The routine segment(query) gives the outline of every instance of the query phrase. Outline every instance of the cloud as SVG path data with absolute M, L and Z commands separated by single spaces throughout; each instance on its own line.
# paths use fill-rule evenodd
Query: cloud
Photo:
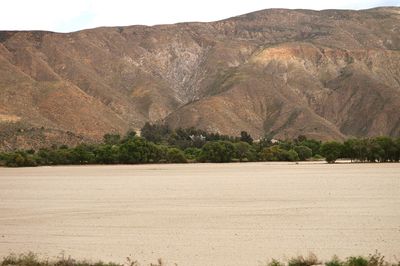
M 333 1 L 289 0 L 272 1 L 266 0 L 248 0 L 244 1 L 220 0 L 146 0 L 142 1 L 134 0 L 57 0 L 2 0 L 2 15 L 0 19 L 0 30 L 25 29 L 35 29 L 59 31 L 64 32 L 100 26 L 108 26 L 142 24 L 148 25 L 172 23 L 188 21 L 212 21 L 267 8 L 282 8 L 325 9 L 362 9 L 380 6 L 400 6 L 400 0 L 337 0 Z

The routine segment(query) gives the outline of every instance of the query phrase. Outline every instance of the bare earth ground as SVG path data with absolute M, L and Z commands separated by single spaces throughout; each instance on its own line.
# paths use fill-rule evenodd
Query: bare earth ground
M 50 167 L 9 169 L 0 167 L 0 255 L 16 252 L 34 251 L 43 256 L 55 257 L 62 251 L 76 258 L 99 259 L 123 262 L 127 255 L 147 264 L 161 257 L 170 265 L 257 265 L 273 257 L 281 259 L 291 256 L 313 252 L 325 260 L 335 253 L 343 258 L 350 255 L 369 254 L 377 249 L 387 256 L 388 261 L 400 256 L 400 164 L 344 164 L 330 165 L 319 163 L 247 163 L 243 164 L 216 164 Z

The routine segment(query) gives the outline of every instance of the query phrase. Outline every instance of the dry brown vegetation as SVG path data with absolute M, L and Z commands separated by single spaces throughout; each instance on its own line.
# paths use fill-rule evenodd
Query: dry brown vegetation
M 97 262 L 82 260 L 76 260 L 70 257 L 63 255 L 60 258 L 51 260 L 47 259 L 41 259 L 32 252 L 27 252 L 29 253 L 16 255 L 17 254 L 11 254 L 3 258 L 0 262 L 0 266 L 137 266 L 144 265 L 129 257 L 127 257 L 125 263 L 118 263 L 97 261 Z M 308 266 L 318 265 L 333 266 L 396 266 L 400 265 L 400 262 L 394 263 L 390 263 L 386 261 L 384 256 L 377 252 L 366 257 L 362 256 L 355 256 L 349 257 L 344 260 L 340 260 L 337 256 L 333 256 L 331 260 L 324 262 L 320 261 L 315 254 L 311 253 L 306 257 L 301 256 L 293 257 L 286 263 L 273 259 L 265 266 Z M 146 264 L 149 266 L 167 266 L 162 259 L 158 259 L 156 263 Z

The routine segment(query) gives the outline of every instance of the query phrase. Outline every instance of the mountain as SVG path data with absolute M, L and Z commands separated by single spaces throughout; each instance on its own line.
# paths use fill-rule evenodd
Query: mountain
M 130 129 L 139 129 L 147 121 L 163 121 L 174 127 L 194 127 L 236 136 L 243 129 L 256 138 L 267 134 L 276 138 L 289 138 L 303 135 L 319 139 L 341 139 L 350 136 L 400 135 L 400 7 L 388 7 L 360 11 L 340 10 L 327 10 L 321 11 L 274 9 L 260 11 L 211 23 L 182 23 L 171 25 L 96 28 L 66 34 L 40 31 L 0 31 L 0 149 L 25 148 L 64 144 L 74 145 L 83 141 L 96 141 L 101 139 L 104 133 L 115 132 L 123 133 Z

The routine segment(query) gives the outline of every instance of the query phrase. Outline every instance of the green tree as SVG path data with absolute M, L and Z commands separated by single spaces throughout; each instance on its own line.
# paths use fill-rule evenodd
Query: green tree
M 272 146 L 274 144 L 270 141 L 272 140 L 272 136 L 271 136 L 267 134 L 266 135 L 260 138 L 258 142 L 253 143 L 254 148 L 255 148 L 258 153 L 262 153 L 261 152 L 264 148 Z
M 149 163 L 152 157 L 152 150 L 153 146 L 149 144 L 146 140 L 140 137 L 136 137 L 133 139 L 128 141 L 121 144 L 119 150 L 118 159 L 120 163 L 132 164 L 141 163 Z
M 275 146 L 268 147 L 263 149 L 260 154 L 260 159 L 263 161 L 278 161 L 279 159 L 279 155 L 283 150 L 277 145 L 273 145 Z
M 396 149 L 395 158 L 394 156 L 395 160 L 393 161 L 398 162 L 400 161 L 400 137 L 395 140 Z
M 384 157 L 384 151 L 378 143 L 373 139 L 365 139 L 363 143 L 364 143 L 366 151 L 366 156 L 368 161 L 371 162 L 375 162 L 380 161 L 380 159 Z
M 200 157 L 202 161 L 206 161 L 219 163 L 224 162 L 231 162 L 235 154 L 235 149 L 232 143 L 227 141 L 216 141 L 214 142 L 209 142 L 204 145 L 202 149 L 202 152 Z
M 378 144 L 381 150 L 379 161 L 382 162 L 392 161 L 392 162 L 396 160 L 396 157 L 397 149 L 395 141 L 392 138 L 388 137 L 383 136 L 379 137 L 375 137 L 374 142 Z
M 4 153 L 0 152 L 0 166 L 6 166 L 6 155 L 7 157 L 6 153 Z
M 349 140 L 345 140 L 343 144 L 342 156 L 351 160 L 352 161 L 356 160 L 358 158 L 357 153 L 357 144 L 359 140 L 357 139 L 347 139 Z
M 292 149 L 288 150 L 282 149 L 279 145 L 275 145 L 267 148 L 264 148 L 260 156 L 261 160 L 266 161 L 298 161 L 299 157 L 296 151 Z
M 306 146 L 301 145 L 299 146 L 295 146 L 294 149 L 297 153 L 299 158 L 299 160 L 303 161 L 308 159 L 312 157 L 313 154 L 311 149 L 310 148 Z
M 3 159 L 5 160 L 5 165 L 9 167 L 26 167 L 37 166 L 39 158 L 34 154 L 25 152 L 26 151 L 15 151 L 17 152 L 13 152 L 3 155 Z
M 299 141 L 299 145 L 305 146 L 311 149 L 312 151 L 312 156 L 317 156 L 315 155 L 319 154 L 321 145 L 321 141 L 319 141 L 311 139 L 307 139 L 300 142 Z
M 245 160 L 249 161 L 253 161 L 255 158 L 254 150 L 250 144 L 246 142 L 240 141 L 241 142 L 234 143 L 235 151 L 235 158 L 239 159 L 241 162 Z
M 300 160 L 298 154 L 295 150 L 292 149 L 288 151 L 284 151 L 283 154 L 283 155 L 285 159 L 285 161 L 298 161 Z
M 96 163 L 105 164 L 111 164 L 118 163 L 118 151 L 119 147 L 116 145 L 108 145 L 103 144 L 98 146 L 97 146 L 94 152 L 95 157 L 95 161 Z
M 192 148 L 188 148 L 184 150 L 185 156 L 187 159 L 192 160 L 198 160 L 201 154 L 202 150 L 198 148 L 190 147 Z
M 192 128 L 179 128 L 169 135 L 168 142 L 169 145 L 178 147 L 183 150 L 187 148 L 193 147 L 200 148 L 206 143 L 206 137 L 207 133 L 205 131 L 199 130 Z
M 121 140 L 121 136 L 118 134 L 106 134 L 103 136 L 103 140 L 104 144 L 111 145 L 115 145 L 119 144 Z
M 156 144 L 155 144 L 151 142 L 147 142 L 148 151 L 149 153 L 148 158 L 148 162 L 158 163 L 161 162 L 167 162 L 167 154 L 169 147 L 164 145 Z
M 59 149 L 58 149 L 55 148 L 50 150 L 48 156 L 49 156 L 50 164 L 55 165 L 65 165 L 74 163 L 73 159 L 72 150 L 72 149 L 65 148 Z
M 148 142 L 149 141 L 156 143 L 166 142 L 171 134 L 173 133 L 169 126 L 164 124 L 151 124 L 147 122 L 146 122 L 144 126 L 142 127 L 141 132 L 141 137 L 145 138 Z
M 321 155 L 325 157 L 326 161 L 329 163 L 335 163 L 335 162 L 341 155 L 343 150 L 343 146 L 342 144 L 335 141 L 330 141 L 332 142 L 326 142 L 321 145 Z
M 245 131 L 241 131 L 240 136 L 240 141 L 245 142 L 246 142 L 251 145 L 253 143 L 253 139 L 250 134 Z
M 343 156 L 348 158 L 362 162 L 363 162 L 367 161 L 368 153 L 368 148 L 367 150 L 369 140 L 367 139 L 350 139 L 344 142 L 347 144 L 344 147 Z
M 307 137 L 304 135 L 299 135 L 295 140 L 295 142 L 299 144 L 305 141 L 307 141 Z
M 288 151 L 294 148 L 295 146 L 295 145 L 292 141 L 286 140 L 284 141 L 280 141 L 279 143 L 279 147 L 284 150 Z
M 169 148 L 167 152 L 167 161 L 171 163 L 186 163 L 187 161 L 187 160 L 183 151 L 179 149 L 175 148 Z
M 95 157 L 94 153 L 95 149 L 93 146 L 89 145 L 81 144 L 71 150 L 69 156 L 69 161 L 74 164 L 87 164 L 94 163 L 95 161 Z

